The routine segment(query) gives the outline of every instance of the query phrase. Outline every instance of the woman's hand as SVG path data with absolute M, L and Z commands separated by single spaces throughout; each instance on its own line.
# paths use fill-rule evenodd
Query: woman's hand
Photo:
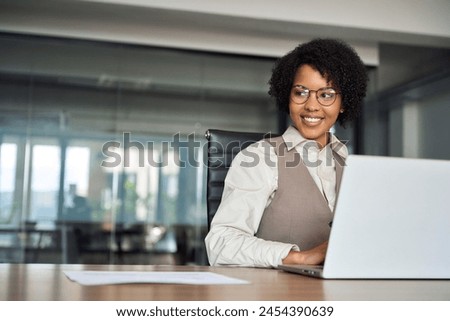
M 318 265 L 324 262 L 328 244 L 328 240 L 318 246 L 309 250 L 301 251 L 290 251 L 288 255 L 282 261 L 283 264 L 297 264 Z

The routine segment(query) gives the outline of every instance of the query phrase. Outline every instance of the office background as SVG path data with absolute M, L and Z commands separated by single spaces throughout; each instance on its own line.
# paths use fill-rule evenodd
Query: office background
M 206 231 L 205 183 L 206 179 L 204 133 L 208 128 L 281 133 L 288 124 L 286 116 L 278 113 L 267 93 L 271 69 L 275 60 L 298 44 L 316 37 L 336 37 L 346 40 L 356 48 L 366 65 L 370 76 L 369 90 L 361 118 L 346 129 L 335 127 L 336 135 L 347 140 L 351 153 L 443 159 L 450 159 L 450 90 L 450 4 L 449 0 L 357 1 L 237 1 L 83 0 L 60 1 L 0 0 L 0 262 L 134 264 L 207 264 L 203 241 Z

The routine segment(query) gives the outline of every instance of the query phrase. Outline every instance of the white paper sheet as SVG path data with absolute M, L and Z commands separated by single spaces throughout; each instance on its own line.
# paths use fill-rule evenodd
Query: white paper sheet
M 69 279 L 82 285 L 100 285 L 115 284 L 138 283 L 152 283 L 175 284 L 213 285 L 242 284 L 249 284 L 249 281 L 233 278 L 215 273 L 211 272 L 187 272 L 179 271 L 175 272 L 155 271 L 77 271 L 64 271 L 64 273 Z

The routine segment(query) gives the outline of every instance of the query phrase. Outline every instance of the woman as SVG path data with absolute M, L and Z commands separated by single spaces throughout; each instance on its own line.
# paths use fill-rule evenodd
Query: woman
M 205 240 L 210 265 L 232 265 L 266 267 L 275 267 L 280 264 L 319 264 L 324 261 L 335 202 L 344 163 L 348 153 L 345 145 L 329 132 L 336 122 L 342 125 L 356 118 L 361 107 L 367 85 L 367 76 L 364 64 L 352 48 L 339 40 L 327 39 L 316 39 L 308 43 L 300 45 L 276 62 L 271 78 L 269 94 L 276 99 L 278 107 L 289 114 L 292 124 L 281 137 L 256 143 L 239 153 L 233 161 L 226 178 L 222 201 L 212 222 L 210 230 Z

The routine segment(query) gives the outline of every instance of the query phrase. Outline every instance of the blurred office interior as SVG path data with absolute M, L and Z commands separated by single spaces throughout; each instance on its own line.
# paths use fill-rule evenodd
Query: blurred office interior
M 351 153 L 421 158 L 450 159 L 450 19 L 449 0 L 421 1 L 416 0 L 342 1 L 242 1 L 82 0 L 59 1 L 1 0 L 0 6 L 0 262 L 131 264 L 207 264 L 203 241 L 206 231 L 206 141 L 203 135 L 208 128 L 280 133 L 290 124 L 285 114 L 280 114 L 267 93 L 271 69 L 276 59 L 300 43 L 316 37 L 339 37 L 354 46 L 367 66 L 370 78 L 369 90 L 360 119 L 346 128 L 335 128 L 336 135 L 347 140 Z

